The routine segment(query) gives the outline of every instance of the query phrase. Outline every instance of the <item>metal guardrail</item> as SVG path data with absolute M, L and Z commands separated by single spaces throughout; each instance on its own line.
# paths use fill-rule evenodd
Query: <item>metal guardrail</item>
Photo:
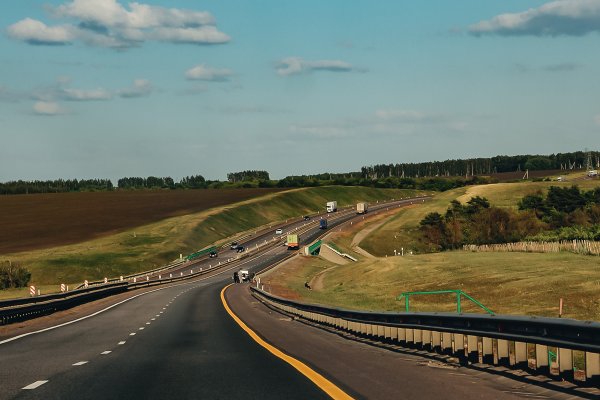
M 462 362 L 482 363 L 529 370 L 535 373 L 582 384 L 600 386 L 600 323 L 565 319 L 499 315 L 439 313 L 411 313 L 371 312 L 341 309 L 294 301 L 275 296 L 252 286 L 252 291 L 255 296 L 273 307 L 306 320 L 360 336 L 455 356 Z M 575 379 L 574 351 L 582 352 L 585 374 Z M 549 358 L 549 348 L 556 348 L 557 362 L 553 363 Z

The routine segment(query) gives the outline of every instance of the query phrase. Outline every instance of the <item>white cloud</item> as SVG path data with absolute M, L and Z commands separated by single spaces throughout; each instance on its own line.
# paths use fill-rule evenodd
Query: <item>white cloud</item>
M 9 37 L 32 44 L 48 45 L 53 44 L 69 44 L 79 39 L 87 45 L 116 48 L 125 48 L 137 46 L 148 40 L 165 41 L 175 43 L 188 43 L 205 45 L 227 43 L 231 38 L 216 28 L 214 18 L 209 12 L 160 7 L 135 2 L 128 4 L 128 9 L 115 0 L 74 0 L 51 9 L 54 17 L 68 19 L 70 23 L 66 25 L 48 26 L 43 22 L 28 18 L 18 22 L 8 28 Z
M 228 69 L 223 69 L 213 68 L 208 66 L 204 64 L 200 64 L 186 71 L 185 76 L 188 80 L 197 80 L 219 82 L 228 81 L 234 72 Z
M 299 57 L 289 57 L 284 59 L 283 59 L 277 63 L 276 68 L 277 73 L 282 76 L 288 76 L 315 71 L 344 72 L 366 72 L 366 70 L 354 67 L 349 63 L 339 60 L 328 60 L 306 61 Z
M 39 21 L 30 18 L 26 18 L 8 27 L 7 32 L 12 38 L 24 41 L 30 44 L 41 45 L 62 45 L 69 44 L 74 38 L 73 30 L 72 27 L 63 25 L 59 26 L 49 27 L 45 24 Z
M 58 103 L 54 102 L 49 102 L 42 101 L 36 102 L 33 106 L 33 112 L 39 115 L 50 116 L 65 114 L 66 112 Z
M 545 4 L 537 8 L 532 8 L 520 13 L 509 13 L 498 15 L 489 20 L 482 21 L 469 27 L 470 33 L 477 36 L 489 34 L 495 34 L 505 36 L 531 35 L 536 36 L 550 36 L 565 35 L 580 36 L 592 32 L 600 32 L 600 0 L 557 0 Z
M 66 100 L 73 101 L 90 101 L 109 100 L 112 98 L 112 94 L 108 90 L 100 88 L 96 89 L 88 90 L 65 88 L 62 91 L 61 97 Z
M 153 89 L 152 85 L 149 80 L 141 79 L 136 79 L 131 87 L 124 89 L 118 91 L 118 95 L 123 98 L 132 98 L 148 96 L 150 95 Z

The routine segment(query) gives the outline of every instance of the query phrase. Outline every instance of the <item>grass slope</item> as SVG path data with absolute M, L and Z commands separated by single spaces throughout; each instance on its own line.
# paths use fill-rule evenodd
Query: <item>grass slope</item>
M 256 228 L 269 223 L 324 210 L 326 201 L 337 200 L 340 208 L 361 201 L 373 202 L 415 195 L 415 191 L 334 186 L 292 190 L 268 195 L 226 206 L 216 207 L 207 211 L 171 218 L 158 222 L 133 228 L 127 231 L 93 240 L 54 248 L 4 255 L 3 259 L 20 262 L 32 272 L 32 285 L 57 285 L 61 283 L 74 283 L 89 280 L 100 279 L 106 276 L 118 276 L 151 269 L 166 263 L 178 257 L 180 253 L 187 254 L 225 239 L 240 232 Z
M 407 291 L 461 289 L 497 313 L 557 317 L 559 300 L 562 296 L 565 302 L 564 317 L 600 321 L 600 270 L 598 266 L 598 258 L 565 253 L 560 254 L 506 253 L 468 253 L 457 251 L 452 252 L 400 257 L 391 257 L 336 266 L 318 258 L 311 258 L 294 266 L 289 270 L 269 276 L 264 282 L 268 285 L 279 285 L 293 291 L 294 296 L 312 302 L 354 309 L 404 311 L 404 303 L 395 300 L 400 293 Z M 450 295 L 411 297 L 411 311 L 456 311 L 455 297 Z M 319 291 L 307 291 L 303 283 L 324 270 L 323 289 Z M 463 312 L 484 312 L 463 300 Z

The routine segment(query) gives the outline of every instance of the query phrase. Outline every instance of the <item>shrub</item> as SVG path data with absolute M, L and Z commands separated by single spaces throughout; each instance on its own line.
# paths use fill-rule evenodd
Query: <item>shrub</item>
M 25 287 L 29 284 L 31 277 L 31 273 L 27 269 L 23 267 L 18 264 L 13 264 L 6 262 L 0 265 L 0 289 L 13 288 Z

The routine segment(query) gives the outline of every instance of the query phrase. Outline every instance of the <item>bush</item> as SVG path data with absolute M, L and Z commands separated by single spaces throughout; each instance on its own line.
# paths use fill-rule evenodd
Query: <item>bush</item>
M 25 287 L 29 284 L 31 277 L 31 273 L 27 269 L 23 267 L 18 264 L 13 264 L 6 262 L 0 265 L 0 289 Z

